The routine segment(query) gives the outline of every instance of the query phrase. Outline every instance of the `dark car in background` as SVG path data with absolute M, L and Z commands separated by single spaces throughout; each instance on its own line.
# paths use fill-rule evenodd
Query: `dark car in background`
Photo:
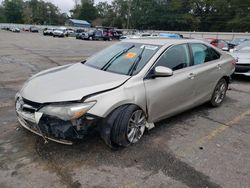
M 119 40 L 122 35 L 122 32 L 113 30 L 101 29 L 94 29 L 96 30 L 91 30 L 83 35 L 82 34 L 83 39 L 88 40 L 101 40 L 108 41 L 115 40 Z
M 39 31 L 39 29 L 37 27 L 31 26 L 29 29 L 30 32 L 34 33 L 38 33 Z
M 123 32 L 121 32 L 123 31 L 113 30 L 111 31 L 113 39 L 120 40 L 120 39 L 123 35 Z
M 81 36 L 85 37 L 82 39 L 89 40 L 104 40 L 104 38 L 103 31 L 99 29 L 95 29 L 97 30 L 91 30 L 83 35 Z

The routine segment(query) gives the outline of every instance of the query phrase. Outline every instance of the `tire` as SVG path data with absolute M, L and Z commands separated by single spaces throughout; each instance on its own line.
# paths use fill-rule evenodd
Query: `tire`
M 114 118 L 113 119 L 113 125 L 111 131 L 111 137 L 110 135 L 111 142 L 121 147 L 125 147 L 131 144 L 134 144 L 138 142 L 142 137 L 146 128 L 146 117 L 144 113 L 140 108 L 135 105 L 128 105 Z
M 221 105 L 223 102 L 225 98 L 228 87 L 228 83 L 227 82 L 223 77 L 217 84 L 214 90 L 212 97 L 210 101 L 210 103 L 213 107 L 217 107 Z

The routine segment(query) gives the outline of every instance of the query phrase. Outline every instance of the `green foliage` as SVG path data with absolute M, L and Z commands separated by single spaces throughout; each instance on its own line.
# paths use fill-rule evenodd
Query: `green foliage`
M 10 23 L 22 23 L 22 12 L 24 3 L 23 0 L 4 0 L 3 3 L 4 10 L 4 14 L 6 18 L 6 21 Z
M 175 30 L 200 31 L 249 31 L 250 29 L 249 23 L 250 15 L 250 0 L 241 0 L 240 2 L 237 0 L 114 0 L 112 4 L 110 5 L 106 3 L 99 3 L 96 7 L 104 25 L 126 28 L 147 29 Z
M 77 4 L 73 10 L 71 10 L 72 16 L 72 18 L 79 19 L 87 20 L 87 21 L 91 22 L 95 19 L 97 18 L 97 9 L 94 5 L 94 1 L 92 0 L 81 0 L 81 4 Z
M 0 6 L 0 23 L 5 23 L 6 21 L 6 19 L 4 11 L 5 11 L 4 8 L 5 7 Z
M 0 22 L 16 23 L 37 24 L 51 24 L 53 25 L 64 24 L 67 17 L 59 12 L 59 9 L 53 4 L 52 3 L 39 0 L 31 0 L 27 1 L 21 0 L 4 0 L 1 7 L 0 8 Z
M 140 29 L 165 30 L 207 31 L 226 31 L 243 32 L 250 31 L 250 0 L 166 0 L 114 0 L 110 3 L 106 2 L 101 2 L 96 5 L 94 4 L 94 0 L 71 0 L 75 2 L 75 7 L 70 11 L 72 18 L 87 20 L 95 25 L 113 26 L 120 28 Z M 40 0 L 4 0 L 0 9 L 0 22 L 20 23 L 41 24 L 63 24 L 67 18 L 67 15 L 60 13 L 58 7 L 46 1 Z

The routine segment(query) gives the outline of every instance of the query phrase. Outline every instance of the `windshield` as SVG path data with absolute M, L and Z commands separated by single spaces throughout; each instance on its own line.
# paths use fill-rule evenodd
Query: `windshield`
M 153 45 L 143 44 L 124 42 L 122 42 L 105 49 L 97 54 L 89 58 L 84 64 L 98 69 L 116 73 L 120 74 L 129 75 L 130 72 L 132 67 L 134 66 L 135 62 L 138 64 L 132 74 L 133 75 L 137 74 L 147 63 L 151 58 L 158 50 L 161 46 Z M 141 54 L 140 61 L 137 63 L 136 61 Z M 107 63 L 109 64 L 107 67 Z M 106 67 L 105 69 L 103 68 Z
M 241 44 L 235 48 L 235 51 L 245 51 L 249 52 L 250 50 L 250 41 L 246 41 L 248 42 L 245 42 Z

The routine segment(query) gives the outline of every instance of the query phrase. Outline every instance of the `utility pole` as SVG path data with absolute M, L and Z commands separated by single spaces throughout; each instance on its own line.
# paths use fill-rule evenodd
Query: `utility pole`
M 126 1 L 128 2 L 128 10 L 127 23 L 127 31 L 129 28 L 130 22 L 131 8 L 131 0 Z

